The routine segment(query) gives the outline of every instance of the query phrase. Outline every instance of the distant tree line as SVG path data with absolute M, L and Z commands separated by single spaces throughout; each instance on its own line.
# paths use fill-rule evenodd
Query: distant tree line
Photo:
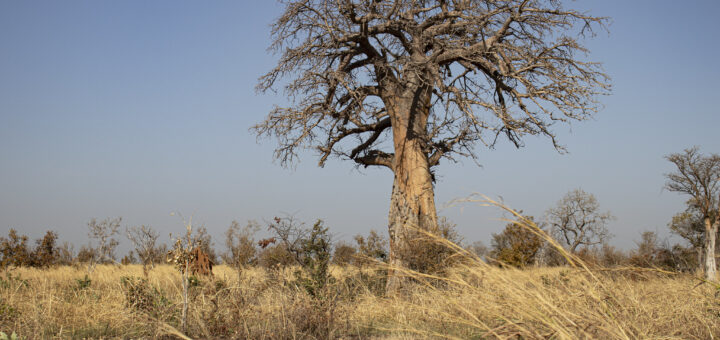
M 673 217 L 668 226 L 671 233 L 680 237 L 683 242 L 675 244 L 660 240 L 656 232 L 646 231 L 641 234 L 635 248 L 627 251 L 619 250 L 608 243 L 611 237 L 606 225 L 615 218 L 608 212 L 602 211 L 595 196 L 580 189 L 572 190 L 545 212 L 544 221 L 536 222 L 533 216 L 519 215 L 516 221 L 507 224 L 503 231 L 493 235 L 489 249 L 481 241 L 466 245 L 449 220 L 440 217 L 437 231 L 421 233 L 411 253 L 402 255 L 415 271 L 438 273 L 458 261 L 458 245 L 480 259 L 501 266 L 514 267 L 566 265 L 566 261 L 559 248 L 582 258 L 588 263 L 606 266 L 636 266 L 660 268 L 677 271 L 703 271 L 709 279 L 714 279 L 716 269 L 715 254 L 719 252 L 717 241 L 720 212 L 720 155 L 703 156 L 695 147 L 666 157 L 678 170 L 667 175 L 666 189 L 688 195 L 687 208 Z M 352 242 L 343 241 L 333 242 L 327 229 L 320 220 L 309 228 L 291 216 L 275 218 L 264 224 L 272 237 L 255 239 L 262 226 L 253 220 L 243 226 L 234 220 L 224 234 L 225 253 L 217 253 L 205 226 L 194 230 L 194 245 L 202 250 L 213 263 L 222 262 L 240 271 L 251 266 L 274 268 L 296 265 L 318 269 L 328 264 L 362 266 L 389 261 L 389 243 L 387 238 L 373 230 L 367 235 L 356 235 Z M 0 267 L 19 266 L 46 267 L 58 265 L 85 264 L 90 270 L 97 264 L 142 264 L 145 273 L 166 260 L 171 249 L 158 241 L 160 234 L 148 225 L 126 227 L 124 234 L 134 248 L 118 261 L 116 253 L 122 218 L 100 220 L 92 219 L 87 225 L 90 242 L 75 253 L 72 245 L 67 242 L 58 245 L 58 233 L 49 231 L 30 245 L 28 237 L 10 228 L 7 238 L 0 236 Z
M 548 209 L 546 221 L 534 223 L 565 248 L 590 263 L 605 266 L 632 266 L 653 267 L 681 271 L 693 271 L 701 265 L 703 248 L 702 223 L 698 215 L 687 211 L 676 215 L 669 224 L 670 231 L 684 239 L 684 244 L 670 244 L 659 239 L 657 233 L 648 231 L 642 233 L 633 250 L 623 251 L 607 243 L 611 236 L 605 225 L 613 218 L 609 212 L 600 212 L 597 200 L 593 195 L 577 189 L 564 196 L 555 207 Z M 7 237 L 0 237 L 0 267 L 12 266 L 47 267 L 60 265 L 141 264 L 146 273 L 159 264 L 165 263 L 169 249 L 166 244 L 158 242 L 159 232 L 146 225 L 125 228 L 125 235 L 134 248 L 118 261 L 116 251 L 119 241 L 121 218 L 99 220 L 93 219 L 88 224 L 90 242 L 80 247 L 77 254 L 70 243 L 57 244 L 58 234 L 51 230 L 31 245 L 28 237 L 11 228 Z M 257 240 L 256 235 L 262 228 L 260 223 L 251 220 L 244 226 L 234 220 L 225 233 L 225 252 L 218 253 L 206 228 L 202 227 L 195 231 L 196 244 L 215 262 L 222 262 L 240 271 L 249 267 L 277 268 L 301 264 L 305 261 L 306 251 L 303 247 L 313 230 L 292 217 L 282 217 L 267 223 L 267 228 L 273 237 Z M 502 232 L 493 235 L 489 248 L 479 241 L 466 245 L 456 232 L 455 225 L 445 218 L 440 218 L 440 238 L 460 245 L 483 260 L 501 266 L 525 267 L 530 266 L 556 266 L 565 264 L 563 257 L 540 235 L 516 222 L 508 223 Z M 328 235 L 323 251 L 328 257 L 328 263 L 341 266 L 367 266 L 373 263 L 387 262 L 389 254 L 388 238 L 372 229 L 368 235 L 356 235 L 351 242 L 343 241 L 333 242 Z M 414 262 L 423 264 L 425 272 L 438 272 L 453 264 L 453 251 L 430 238 L 423 248 L 416 251 Z M 527 220 L 535 222 L 534 216 L 524 216 Z

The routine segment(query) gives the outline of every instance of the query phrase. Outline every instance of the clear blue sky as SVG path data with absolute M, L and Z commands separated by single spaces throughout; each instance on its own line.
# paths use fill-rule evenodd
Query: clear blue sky
M 274 65 L 277 57 L 267 53 L 270 23 L 280 14 L 280 5 L 270 1 L 1 1 L 0 6 L 0 235 L 14 228 L 35 238 L 50 228 L 77 245 L 87 242 L 88 219 L 123 216 L 125 225 L 149 224 L 165 234 L 182 232 L 182 220 L 169 214 L 176 210 L 206 225 L 220 247 L 222 233 L 233 220 L 267 220 L 286 211 L 308 222 L 322 217 L 338 239 L 349 239 L 356 234 L 385 229 L 392 178 L 389 170 L 355 170 L 352 163 L 336 160 L 319 169 L 315 153 L 303 154 L 296 170 L 284 169 L 272 161 L 273 140 L 257 141 L 247 128 L 262 120 L 272 105 L 286 101 L 281 94 L 257 95 L 254 90 L 257 78 Z M 468 160 L 458 164 L 444 163 L 438 170 L 437 205 L 476 192 L 503 199 L 508 205 L 539 217 L 569 190 L 579 187 L 596 195 L 602 207 L 618 217 L 610 226 L 616 246 L 631 248 L 642 230 L 656 230 L 666 237 L 670 216 L 683 209 L 685 197 L 662 190 L 664 173 L 673 170 L 662 155 L 698 144 L 704 152 L 720 152 L 720 117 L 715 101 L 720 86 L 718 1 L 644 1 L 582 1 L 567 4 L 595 15 L 612 17 L 609 34 L 601 32 L 586 44 L 592 50 L 591 59 L 602 62 L 612 79 L 613 95 L 602 98 L 605 108 L 593 120 L 554 128 L 570 154 L 559 155 L 546 139 L 528 138 L 524 149 L 517 150 L 507 144 L 480 153 L 481 169 Z M 439 214 L 450 217 L 468 241 L 481 240 L 488 244 L 491 233 L 502 230 L 498 209 L 468 205 L 442 209 Z

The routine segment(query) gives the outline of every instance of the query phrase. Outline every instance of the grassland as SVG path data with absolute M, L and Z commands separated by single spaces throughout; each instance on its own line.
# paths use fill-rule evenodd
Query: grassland
M 0 330 L 27 338 L 179 338 L 184 334 L 192 338 L 286 339 L 407 339 L 430 338 L 469 339 L 710 339 L 720 336 L 720 298 L 715 287 L 685 275 L 633 270 L 582 269 L 566 267 L 553 268 L 504 269 L 477 263 L 454 268 L 442 277 L 423 277 L 417 274 L 405 291 L 391 297 L 382 293 L 383 270 L 333 267 L 333 281 L 320 296 L 313 297 L 293 283 L 293 267 L 282 270 L 248 269 L 240 273 L 226 266 L 216 266 L 214 279 L 200 278 L 191 289 L 187 330 L 182 331 L 179 320 L 182 300 L 181 277 L 172 266 L 160 266 L 151 271 L 146 282 L 139 279 L 143 276 L 141 266 L 98 266 L 90 273 L 82 266 L 44 269 L 18 268 L 7 271 L 0 282 Z

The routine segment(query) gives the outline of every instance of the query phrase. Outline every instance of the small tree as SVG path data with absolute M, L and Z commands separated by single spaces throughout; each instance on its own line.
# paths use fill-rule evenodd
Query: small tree
M 502 233 L 492 235 L 492 249 L 490 256 L 502 264 L 521 268 L 534 263 L 535 259 L 544 243 L 542 238 L 537 234 L 518 223 L 508 223 Z M 532 215 L 525 218 L 532 221 Z
M 684 239 L 696 253 L 698 265 L 702 265 L 703 261 L 704 246 L 705 240 L 705 231 L 703 217 L 701 213 L 695 208 L 690 207 L 685 211 L 677 214 L 672 217 L 672 221 L 668 225 L 670 229 L 671 233 L 678 235 Z
M 332 250 L 332 244 L 330 236 L 328 232 L 328 228 L 323 226 L 323 220 L 317 220 L 308 234 L 306 238 L 302 239 L 300 243 L 301 261 L 301 270 L 295 272 L 296 281 L 314 298 L 324 298 L 324 288 L 332 279 L 328 270 L 331 258 Z
M 23 266 L 28 264 L 30 260 L 30 252 L 27 245 L 28 237 L 24 235 L 19 235 L 16 230 L 11 228 L 7 238 L 3 237 L 0 237 L 0 267 L 5 268 L 9 266 Z
M 259 224 L 254 221 L 250 221 L 242 228 L 237 221 L 233 221 L 225 234 L 225 244 L 227 249 L 226 253 L 222 255 L 224 262 L 237 270 L 239 276 L 243 268 L 257 263 L 257 250 L 255 240 L 253 236 L 260 228 Z
M 65 241 L 57 248 L 58 252 L 58 264 L 63 265 L 71 265 L 75 256 L 74 250 L 74 246 L 69 242 Z
M 198 240 L 202 235 L 193 234 L 192 216 L 188 221 L 183 220 L 185 227 L 185 234 L 175 239 L 173 247 L 167 254 L 167 262 L 174 265 L 181 275 L 183 300 L 181 319 L 181 327 L 185 333 L 187 329 L 187 317 L 189 305 L 189 293 L 190 285 L 189 278 L 191 267 L 194 257 L 193 252 L 198 245 Z
M 658 255 L 659 245 L 657 234 L 651 231 L 644 231 L 641 235 L 641 239 L 638 243 L 636 241 L 637 249 L 631 253 L 631 261 L 634 265 L 641 266 L 654 266 Z
M 166 261 L 167 255 L 169 251 L 168 246 L 168 245 L 164 243 L 160 243 L 156 248 L 155 256 L 152 261 L 154 263 L 165 263 Z
M 36 240 L 36 246 L 31 255 L 31 265 L 39 267 L 48 267 L 57 264 L 59 256 L 59 253 L 56 245 L 58 234 L 53 231 L 47 231 L 43 238 Z
M 479 240 L 475 241 L 466 248 L 468 251 L 476 256 L 480 259 L 484 260 L 489 251 L 488 247 L 482 242 L 482 241 Z
M 675 165 L 677 171 L 665 174 L 668 180 L 665 185 L 668 190 L 689 195 L 688 206 L 693 209 L 697 210 L 702 218 L 704 230 L 704 268 L 706 279 L 713 281 L 717 280 L 716 274 L 717 268 L 715 257 L 716 238 L 720 224 L 720 155 L 714 154 L 707 156 L 700 154 L 698 147 L 686 149 L 681 153 L 674 153 L 666 156 L 666 159 Z
M 115 251 L 119 243 L 115 237 L 119 232 L 120 224 L 122 220 L 121 216 L 113 219 L 108 218 L 102 221 L 97 221 L 94 217 L 88 224 L 90 240 L 94 239 L 97 243 L 94 254 L 98 258 L 94 258 L 90 261 L 92 266 L 95 262 L 103 264 L 117 261 L 116 260 Z
M 552 232 L 556 239 L 562 243 L 573 253 L 577 253 L 580 247 L 586 248 L 605 243 L 611 236 L 606 227 L 607 223 L 614 218 L 608 211 L 603 213 L 599 211 L 599 204 L 595 196 L 580 189 L 576 189 L 566 194 L 557 204 L 556 207 L 549 209 L 547 213 Z
M 357 251 L 355 247 L 345 242 L 341 241 L 335 245 L 335 250 L 333 254 L 332 261 L 335 265 L 345 266 L 350 264 L 355 263 L 355 258 Z
M 302 257 L 303 257 L 302 245 L 309 232 L 305 227 L 292 216 L 287 216 L 282 218 L 276 217 L 268 225 L 268 229 L 275 234 L 272 242 L 277 241 L 282 248 L 284 248 L 287 253 L 291 255 L 294 260 L 297 264 L 301 264 L 303 261 Z
M 150 226 L 142 225 L 140 226 L 135 226 L 130 228 L 126 228 L 126 236 L 131 241 L 135 248 L 135 252 L 143 265 L 143 273 L 147 278 L 149 270 L 154 268 L 154 261 L 157 257 L 158 251 L 156 244 L 160 234 L 154 230 Z
M 93 261 L 97 258 L 96 251 L 94 248 L 89 245 L 82 245 L 79 250 L 75 258 L 75 262 L 81 263 L 88 264 L 88 269 L 92 269 L 92 265 Z
M 368 236 L 356 235 L 354 239 L 357 245 L 358 253 L 357 263 L 362 266 L 364 264 L 374 261 L 378 261 L 387 262 L 388 258 L 388 240 L 374 230 L 371 230 Z

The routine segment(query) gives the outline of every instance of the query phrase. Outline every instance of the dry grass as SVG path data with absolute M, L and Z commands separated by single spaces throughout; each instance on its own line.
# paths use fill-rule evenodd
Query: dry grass
M 215 280 L 202 280 L 193 290 L 187 334 L 191 337 L 210 338 L 215 337 L 257 339 L 331 338 L 398 339 L 433 338 L 479 339 L 483 338 L 630 339 L 643 338 L 666 339 L 709 339 L 720 335 L 720 301 L 711 285 L 699 285 L 693 277 L 652 272 L 622 271 L 594 271 L 572 268 L 503 269 L 477 263 L 455 268 L 442 278 L 420 277 L 404 292 L 393 297 L 382 296 L 371 284 L 381 276 L 360 277 L 357 268 L 333 268 L 338 281 L 322 301 L 313 300 L 303 291 L 292 285 L 291 268 L 281 273 L 270 273 L 258 267 L 244 271 L 241 276 L 226 266 L 216 267 Z M 132 266 L 99 266 L 89 276 L 91 283 L 83 289 L 77 280 L 85 277 L 85 268 L 62 267 L 46 270 L 22 268 L 12 270 L 11 274 L 22 279 L 4 280 L 0 293 L 1 308 L 0 330 L 17 333 L 28 338 L 127 338 L 172 336 L 181 332 L 177 330 L 181 297 L 180 276 L 171 266 L 161 266 L 150 272 L 148 286 L 167 300 L 144 310 L 129 304 L 120 277 L 142 277 L 142 267 Z
M 591 268 L 580 259 L 563 251 L 549 236 L 515 212 L 489 200 L 513 214 L 517 224 L 539 235 L 563 253 L 571 267 L 506 269 L 488 265 L 461 248 L 443 239 L 435 239 L 455 251 L 461 261 L 440 277 L 408 271 L 402 272 L 409 277 L 402 291 L 390 296 L 383 295 L 386 268 L 332 267 L 333 282 L 313 299 L 293 282 L 293 268 L 278 270 L 251 268 L 239 273 L 225 266 L 216 266 L 214 279 L 201 278 L 191 290 L 188 329 L 180 331 L 181 277 L 171 266 L 161 266 L 151 271 L 146 281 L 126 277 L 142 277 L 142 266 L 100 266 L 88 275 L 85 267 L 63 267 L 44 270 L 19 268 L 6 272 L 0 283 L 0 331 L 30 338 L 214 338 L 263 339 L 489 339 L 713 339 L 720 336 L 720 287 L 689 275 L 636 268 Z

